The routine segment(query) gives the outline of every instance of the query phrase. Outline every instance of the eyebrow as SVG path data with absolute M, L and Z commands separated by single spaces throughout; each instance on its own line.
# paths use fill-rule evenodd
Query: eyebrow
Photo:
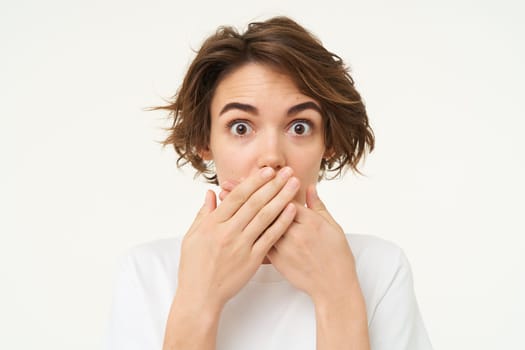
M 237 109 L 254 115 L 258 115 L 258 109 L 254 106 L 237 102 L 232 102 L 225 105 L 220 111 L 219 116 L 231 110 Z M 293 106 L 288 110 L 287 115 L 290 116 L 297 114 L 305 110 L 311 109 L 316 111 L 320 114 L 322 114 L 321 108 L 315 103 L 311 101 L 306 101 L 308 102 L 301 103 L 297 105 Z
M 257 108 L 251 105 L 236 102 L 232 102 L 225 105 L 221 110 L 219 114 L 219 116 L 231 110 L 237 109 L 252 114 L 256 115 L 259 113 L 258 112 Z
M 311 101 L 309 101 L 294 106 L 289 109 L 287 114 L 291 116 L 299 113 L 305 110 L 311 109 L 316 111 L 320 114 L 322 115 L 322 112 L 320 107 L 315 103 Z

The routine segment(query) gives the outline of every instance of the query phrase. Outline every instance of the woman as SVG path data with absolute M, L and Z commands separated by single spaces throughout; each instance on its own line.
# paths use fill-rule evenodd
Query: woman
M 149 243 L 136 248 L 124 259 L 117 286 L 108 340 L 110 349 L 331 349 L 431 349 L 414 296 L 410 267 L 402 251 L 392 244 L 370 236 L 346 235 L 329 213 L 317 195 L 315 187 L 320 178 L 330 172 L 338 175 L 347 168 L 355 169 L 366 151 L 373 149 L 374 139 L 363 103 L 341 59 L 328 51 L 306 30 L 288 18 L 280 17 L 250 25 L 242 35 L 230 27 L 222 27 L 202 45 L 171 105 L 159 108 L 169 110 L 175 120 L 164 145 L 173 145 L 179 156 L 179 166 L 188 162 L 211 182 L 220 186 L 220 205 L 213 190 L 206 193 L 204 204 L 182 240 L 177 238 Z

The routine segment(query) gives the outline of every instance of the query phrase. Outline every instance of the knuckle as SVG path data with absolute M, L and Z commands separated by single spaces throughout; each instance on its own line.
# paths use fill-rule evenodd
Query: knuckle
M 262 208 L 257 215 L 258 220 L 263 224 L 269 224 L 274 220 L 274 216 L 273 212 L 271 208 L 267 206 L 266 206 Z
M 289 226 L 288 222 L 281 217 L 278 217 L 272 224 L 268 229 L 267 232 L 272 242 L 275 243 L 282 235 L 288 227 Z
M 290 223 L 288 219 L 283 217 L 281 214 L 275 221 L 274 224 L 277 230 L 279 231 L 283 231 L 288 227 Z
M 286 201 L 287 202 L 291 200 L 295 195 L 298 189 L 292 189 L 287 186 L 284 186 L 279 192 L 276 197 L 277 198 L 282 201 Z
M 257 260 L 261 259 L 266 255 L 268 250 L 266 246 L 265 246 L 259 245 L 261 246 L 256 247 L 252 250 L 252 254 Z
M 216 237 L 215 241 L 217 246 L 222 249 L 227 247 L 230 246 L 232 240 L 231 235 L 230 235 L 226 233 L 222 233 L 224 234 L 220 234 L 216 235 Z
M 290 227 L 290 228 L 287 232 L 287 237 L 288 237 L 295 240 L 300 240 L 301 236 L 297 234 L 297 229 L 293 228 L 295 227 Z
M 229 197 L 231 201 L 240 206 L 246 202 L 248 197 L 246 193 L 244 191 L 238 190 L 240 191 L 234 191 L 229 194 L 228 199 Z
M 258 211 L 260 206 L 260 199 L 255 196 L 248 200 L 242 205 L 244 205 L 251 211 Z
M 273 237 L 275 234 L 275 228 L 271 226 L 269 227 L 263 231 L 258 239 L 259 240 L 266 246 L 266 245 L 270 245 L 273 241 Z

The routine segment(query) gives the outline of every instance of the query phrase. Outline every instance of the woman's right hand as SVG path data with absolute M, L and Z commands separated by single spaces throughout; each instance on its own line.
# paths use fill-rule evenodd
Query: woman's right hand
M 299 180 L 292 176 L 292 169 L 286 166 L 276 174 L 272 168 L 266 167 L 237 185 L 217 208 L 215 193 L 211 190 L 207 192 L 204 204 L 182 242 L 178 281 L 177 296 L 192 304 L 196 311 L 210 309 L 220 312 L 225 303 L 243 287 L 253 275 L 270 249 L 292 223 L 297 210 L 292 202 L 300 186 Z

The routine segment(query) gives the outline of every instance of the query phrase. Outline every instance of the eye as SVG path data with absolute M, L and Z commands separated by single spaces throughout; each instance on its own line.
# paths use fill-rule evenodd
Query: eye
M 252 128 L 247 122 L 243 121 L 234 121 L 228 124 L 229 131 L 236 136 L 244 136 L 252 132 Z
M 302 136 L 310 134 L 312 130 L 312 127 L 311 122 L 304 120 L 297 120 L 292 123 L 289 129 L 290 132 L 295 135 Z

